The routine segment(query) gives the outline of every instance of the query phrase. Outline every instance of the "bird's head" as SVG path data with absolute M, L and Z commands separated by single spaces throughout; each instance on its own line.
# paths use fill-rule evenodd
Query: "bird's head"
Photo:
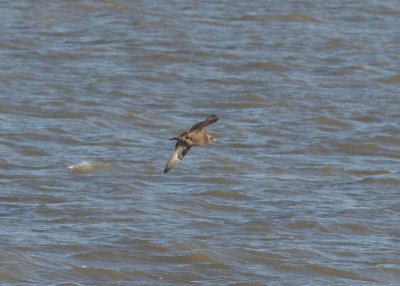
M 207 142 L 212 142 L 216 140 L 213 136 L 207 134 Z

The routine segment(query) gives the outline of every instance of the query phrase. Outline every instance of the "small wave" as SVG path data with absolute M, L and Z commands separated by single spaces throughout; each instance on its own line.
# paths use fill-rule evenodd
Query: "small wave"
M 250 220 L 252 221 L 245 222 L 241 227 L 242 230 L 251 233 L 266 233 L 271 231 L 271 228 L 265 221 L 261 220 Z
M 359 116 L 352 118 L 357 121 L 368 123 L 374 122 L 379 120 L 380 119 L 376 116 L 374 115 L 363 115 Z
M 357 281 L 376 282 L 376 280 L 375 279 L 360 275 L 356 272 L 338 268 L 335 267 L 335 268 L 323 265 L 313 264 L 305 264 L 305 265 L 298 267 L 298 270 L 314 272 L 314 273 L 321 274 L 334 277 L 338 277 L 355 280 Z
M 236 180 L 231 178 L 217 177 L 208 177 L 203 180 L 207 183 L 211 184 L 215 184 L 228 185 L 236 184 L 237 182 Z
M 246 93 L 246 94 L 238 96 L 236 99 L 242 101 L 258 102 L 262 102 L 265 100 L 261 96 L 254 93 Z
M 368 184 L 389 185 L 390 186 L 397 186 L 400 184 L 400 180 L 396 178 L 388 177 L 384 177 L 382 178 L 366 178 L 361 181 L 361 183 Z
M 328 229 L 327 229 L 318 222 L 316 221 L 303 220 L 299 220 L 299 221 L 292 222 L 286 225 L 290 229 L 299 230 L 314 229 L 318 230 L 322 232 L 328 232 Z
M 280 20 L 286 22 L 302 22 L 317 23 L 321 23 L 321 21 L 314 17 L 310 15 L 299 13 L 289 13 L 291 14 L 281 15 L 277 17 L 279 21 Z
M 262 70 L 273 71 L 278 73 L 282 73 L 286 71 L 286 67 L 282 65 L 272 62 L 267 62 L 259 61 L 257 62 L 252 62 L 244 65 L 244 68 L 249 69 L 258 70 Z
M 79 163 L 74 165 L 73 165 L 66 167 L 74 173 L 84 174 L 93 173 L 105 172 L 109 169 L 113 169 L 116 165 L 112 163 L 108 162 L 97 162 L 83 161 Z
M 379 146 L 380 145 L 369 143 L 338 143 L 337 146 L 341 152 L 353 154 L 358 155 L 377 155 L 385 153 L 387 153 L 387 151 Z
M 391 77 L 384 78 L 377 80 L 380 82 L 390 84 L 395 84 L 400 82 L 400 74 L 396 74 L 398 75 L 395 75 Z
M 323 116 L 319 116 L 315 118 L 314 117 L 314 122 L 317 124 L 321 125 L 325 125 L 339 127 L 348 127 L 348 125 L 346 122 L 339 120 Z
M 390 174 L 390 171 L 385 169 L 353 169 L 355 170 L 351 169 L 353 170 L 348 170 L 349 173 L 356 175 L 363 175 L 367 176 L 380 175 Z
M 392 136 L 376 136 L 371 139 L 377 142 L 389 145 L 395 145 L 399 146 L 400 144 L 400 138 Z
M 49 156 L 51 155 L 47 152 L 43 150 L 37 148 L 29 147 L 25 147 L 20 149 L 19 148 L 19 153 L 20 153 L 27 156 Z
M 343 223 L 337 225 L 338 228 L 343 230 L 346 231 L 350 231 L 354 233 L 367 233 L 371 232 L 371 230 L 367 225 L 360 223 Z
M 204 196 L 208 196 L 225 199 L 244 200 L 250 199 L 248 198 L 250 197 L 246 195 L 238 192 L 233 191 L 213 190 L 209 190 L 201 193 L 198 195 Z
M 192 263 L 203 264 L 207 264 L 212 265 L 216 268 L 224 268 L 228 267 L 229 261 L 224 255 L 215 253 L 211 251 L 207 250 L 202 250 L 192 249 L 182 254 L 178 255 L 157 255 L 153 256 L 153 261 L 172 263 L 187 263 L 194 264 Z
M 85 265 L 81 265 L 80 267 L 73 267 L 71 273 L 75 276 L 97 281 L 101 281 L 110 280 L 110 281 L 117 280 L 128 280 L 129 276 L 124 273 L 123 272 L 111 269 L 93 267 L 89 267 Z

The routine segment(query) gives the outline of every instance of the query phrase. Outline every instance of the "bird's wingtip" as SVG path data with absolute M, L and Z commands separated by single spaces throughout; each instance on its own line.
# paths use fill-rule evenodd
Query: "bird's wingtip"
M 211 115 L 206 119 L 208 119 L 211 120 L 209 119 L 218 120 L 219 119 L 217 115 L 213 114 Z

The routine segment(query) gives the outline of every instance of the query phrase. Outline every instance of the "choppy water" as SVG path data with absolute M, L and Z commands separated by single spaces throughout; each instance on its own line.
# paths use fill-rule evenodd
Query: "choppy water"
M 400 167 L 400 68 L 400 8 L 397 0 L 339 1 L 112 1 L 2 1 L 0 13 L 0 118 L 1 122 L 0 157 L 0 285 L 392 285 L 400 285 Z M 207 130 L 219 140 L 207 146 L 192 148 L 180 165 L 164 176 L 163 169 L 173 150 L 173 142 L 168 140 L 214 112 L 221 118 Z

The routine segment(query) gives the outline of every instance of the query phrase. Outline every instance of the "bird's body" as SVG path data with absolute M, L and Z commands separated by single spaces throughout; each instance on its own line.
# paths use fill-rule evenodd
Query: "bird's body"
M 175 146 L 175 150 L 173 154 L 168 161 L 164 170 L 164 173 L 168 172 L 171 169 L 182 160 L 184 156 L 185 156 L 192 146 L 197 146 L 202 145 L 215 140 L 211 135 L 205 133 L 205 128 L 209 125 L 219 120 L 216 115 L 210 115 L 207 119 L 196 124 L 188 131 L 184 132 L 178 137 L 171 138 L 171 140 L 178 140 Z

